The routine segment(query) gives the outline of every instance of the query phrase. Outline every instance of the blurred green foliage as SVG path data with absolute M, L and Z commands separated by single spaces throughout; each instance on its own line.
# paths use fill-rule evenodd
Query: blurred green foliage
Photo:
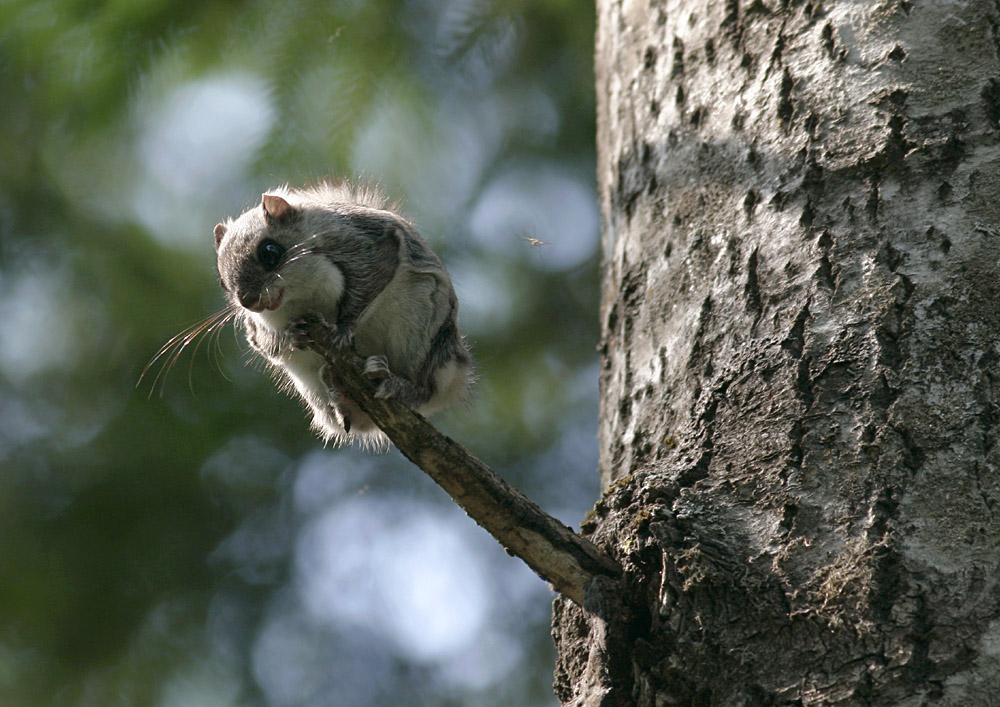
M 302 537 L 324 515 L 362 496 L 405 500 L 450 515 L 449 501 L 396 454 L 374 457 L 349 450 L 319 452 L 302 409 L 246 361 L 245 347 L 228 329 L 187 348 L 166 376 L 157 362 L 136 389 L 143 368 L 167 338 L 221 307 L 209 234 L 215 222 L 246 207 L 269 185 L 341 175 L 373 177 L 401 202 L 453 271 L 482 381 L 471 409 L 439 418 L 442 426 L 547 508 L 574 523 L 596 497 L 596 207 L 593 202 L 592 7 L 562 0 L 351 0 L 315 2 L 5 1 L 0 4 L 0 506 L 0 699 L 3 705 L 552 704 L 547 595 L 466 518 L 459 524 L 486 563 L 490 632 L 511 642 L 506 670 L 475 680 L 454 654 L 417 658 L 379 632 L 317 619 L 303 605 Z M 313 657 L 288 678 L 266 649 L 278 628 L 294 624 L 292 648 Z M 327 470 L 317 476 L 333 489 L 321 504 L 301 495 L 307 468 L 318 459 Z M 381 669 L 344 676 L 345 645 Z M 329 552 L 363 551 L 369 539 L 360 533 Z

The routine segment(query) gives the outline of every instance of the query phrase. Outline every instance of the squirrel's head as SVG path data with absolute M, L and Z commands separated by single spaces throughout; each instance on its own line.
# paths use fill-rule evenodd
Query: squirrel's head
M 343 291 L 343 274 L 328 258 L 312 257 L 318 248 L 318 234 L 310 234 L 305 227 L 306 214 L 303 206 L 293 204 L 291 193 L 264 193 L 259 206 L 248 210 L 239 217 L 217 225 L 214 230 L 215 245 L 220 283 L 232 305 L 258 316 L 262 323 L 281 330 L 291 317 L 301 314 L 301 302 L 321 300 L 335 305 Z

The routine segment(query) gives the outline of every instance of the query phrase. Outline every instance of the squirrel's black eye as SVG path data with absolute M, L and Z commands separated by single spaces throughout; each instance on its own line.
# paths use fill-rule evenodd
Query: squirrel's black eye
M 279 264 L 285 250 L 282 246 L 273 240 L 267 239 L 260 243 L 257 250 L 257 256 L 261 264 L 266 270 L 271 271 L 275 270 Z

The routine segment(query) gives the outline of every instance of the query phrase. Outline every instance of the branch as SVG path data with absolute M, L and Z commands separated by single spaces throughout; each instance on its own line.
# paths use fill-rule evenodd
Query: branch
M 375 384 L 362 374 L 363 362 L 357 352 L 340 352 L 330 340 L 331 330 L 318 322 L 309 328 L 309 334 L 313 341 L 311 348 L 324 357 L 339 389 L 355 402 L 386 434 L 399 450 L 438 484 L 482 527 L 501 543 L 509 554 L 517 556 L 557 590 L 582 607 L 589 584 L 597 576 L 620 577 L 621 569 L 615 561 L 594 545 L 545 512 L 462 446 L 439 432 L 423 417 L 397 401 L 374 398 Z

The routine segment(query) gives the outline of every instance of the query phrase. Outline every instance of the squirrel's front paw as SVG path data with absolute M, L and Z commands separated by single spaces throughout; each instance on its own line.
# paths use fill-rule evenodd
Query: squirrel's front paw
M 337 326 L 332 331 L 330 337 L 330 342 L 335 349 L 342 351 L 348 350 L 352 348 L 354 340 L 353 328 L 346 326 Z
M 310 321 L 305 318 L 300 318 L 291 322 L 286 329 L 285 336 L 291 348 L 298 350 L 305 350 L 310 349 L 315 342 L 310 333 L 309 328 L 315 321 Z
M 312 328 L 318 325 L 329 328 L 329 326 L 321 315 L 314 313 L 310 313 L 290 321 L 285 331 L 285 336 L 291 348 L 299 350 L 306 350 L 312 348 L 315 343 L 315 339 L 310 332 Z

